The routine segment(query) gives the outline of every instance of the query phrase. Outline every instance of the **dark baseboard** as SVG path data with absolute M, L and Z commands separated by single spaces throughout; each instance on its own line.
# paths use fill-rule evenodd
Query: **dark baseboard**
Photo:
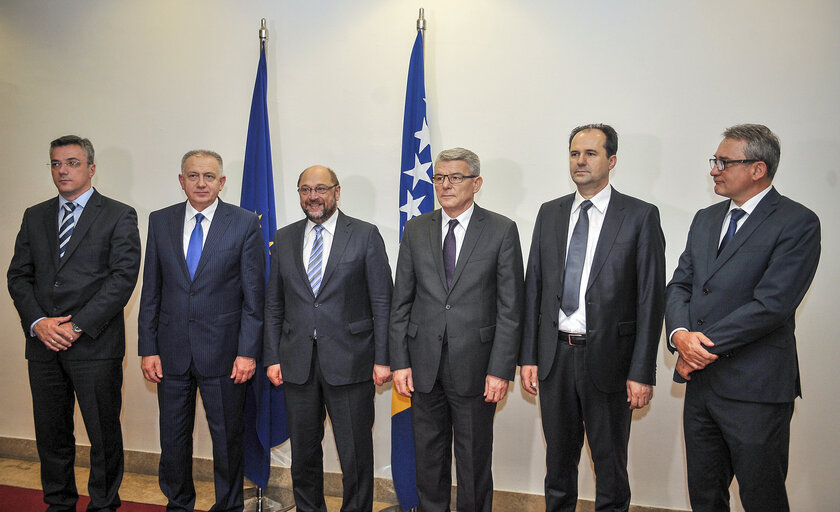
M 538 512 L 544 510 L 544 499 L 542 495 L 499 490 L 494 490 L 494 511 Z M 35 440 L 0 437 L 0 457 L 38 462 Z M 159 453 L 125 450 L 125 471 L 132 473 L 158 475 Z M 375 501 L 397 504 L 392 480 L 386 478 L 376 477 L 374 484 Z M 269 487 L 278 487 L 289 490 L 292 486 L 289 467 L 272 466 Z M 212 481 L 213 475 L 212 459 L 193 458 L 193 475 L 196 480 Z M 324 490 L 326 495 L 340 497 L 342 493 L 341 473 L 326 473 Z M 89 446 L 77 444 L 76 466 L 89 467 Z M 635 505 L 631 505 L 630 512 L 679 512 L 675 509 L 667 509 Z M 579 500 L 576 512 L 594 512 L 594 502 L 586 500 Z M 452 503 L 455 503 L 455 489 L 453 485 L 452 496 Z

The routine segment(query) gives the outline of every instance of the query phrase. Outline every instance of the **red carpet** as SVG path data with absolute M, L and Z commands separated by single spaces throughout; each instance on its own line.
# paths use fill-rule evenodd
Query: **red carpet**
M 4 485 L 0 485 L 0 512 L 42 512 L 46 510 L 46 505 L 43 501 L 43 492 L 39 489 L 29 489 Z M 119 509 L 120 512 L 165 512 L 165 507 L 160 505 L 144 504 L 122 500 L 122 505 Z M 89 502 L 89 497 L 80 495 L 77 505 L 77 512 L 84 512 Z

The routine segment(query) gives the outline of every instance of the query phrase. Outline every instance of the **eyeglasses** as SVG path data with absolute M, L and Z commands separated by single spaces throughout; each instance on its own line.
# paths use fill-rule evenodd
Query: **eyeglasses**
M 83 161 L 72 159 L 73 160 L 68 160 L 64 162 L 58 161 L 52 161 L 46 164 L 50 168 L 55 170 L 59 170 L 65 165 L 71 168 L 71 169 L 75 169 L 79 168 L 83 164 L 87 164 L 87 161 Z
M 448 177 L 449 182 L 454 185 L 462 183 L 466 179 L 471 179 L 476 178 L 479 176 L 471 175 L 464 175 L 457 173 L 455 174 L 443 175 L 437 174 L 433 175 L 432 178 L 433 183 L 437 185 L 442 185 Z
M 191 172 L 184 175 L 187 180 L 191 182 L 197 182 L 201 178 L 203 178 L 203 182 L 211 184 L 214 183 L 219 177 L 214 173 L 206 173 L 202 174 L 195 172 Z
M 708 160 L 710 164 L 710 169 L 714 170 L 716 168 L 720 171 L 724 171 L 726 167 L 734 164 L 753 163 L 761 160 L 753 159 L 727 160 L 716 158 L 712 158 Z
M 322 196 L 326 194 L 330 190 L 336 188 L 339 184 L 334 184 L 336 185 L 328 186 L 320 185 L 313 188 L 308 186 L 302 186 L 297 189 L 300 195 L 305 197 L 310 195 L 314 191 L 317 195 Z

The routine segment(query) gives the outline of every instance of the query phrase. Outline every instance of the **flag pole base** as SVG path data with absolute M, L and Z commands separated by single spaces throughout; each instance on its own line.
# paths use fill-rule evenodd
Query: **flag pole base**
M 292 491 L 281 487 L 270 486 L 264 489 L 258 488 L 245 490 L 244 512 L 284 512 L 293 509 L 295 505 Z

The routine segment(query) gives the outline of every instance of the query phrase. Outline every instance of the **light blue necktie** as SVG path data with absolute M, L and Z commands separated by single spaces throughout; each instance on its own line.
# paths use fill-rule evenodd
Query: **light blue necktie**
M 75 218 L 73 212 L 76 207 L 75 203 L 71 202 L 68 202 L 63 205 L 63 216 L 59 232 L 59 255 L 60 259 L 63 258 L 67 246 L 74 229 L 75 223 Z
M 307 275 L 313 294 L 317 295 L 321 282 L 322 275 L 321 268 L 322 267 L 323 241 L 322 232 L 324 228 L 321 224 L 314 227 L 315 233 L 315 237 L 308 265 Z
M 202 249 L 203 235 L 202 222 L 203 216 L 201 213 L 197 213 L 195 217 L 196 223 L 189 240 L 186 257 L 186 261 L 191 280 L 193 279 L 201 256 Z

